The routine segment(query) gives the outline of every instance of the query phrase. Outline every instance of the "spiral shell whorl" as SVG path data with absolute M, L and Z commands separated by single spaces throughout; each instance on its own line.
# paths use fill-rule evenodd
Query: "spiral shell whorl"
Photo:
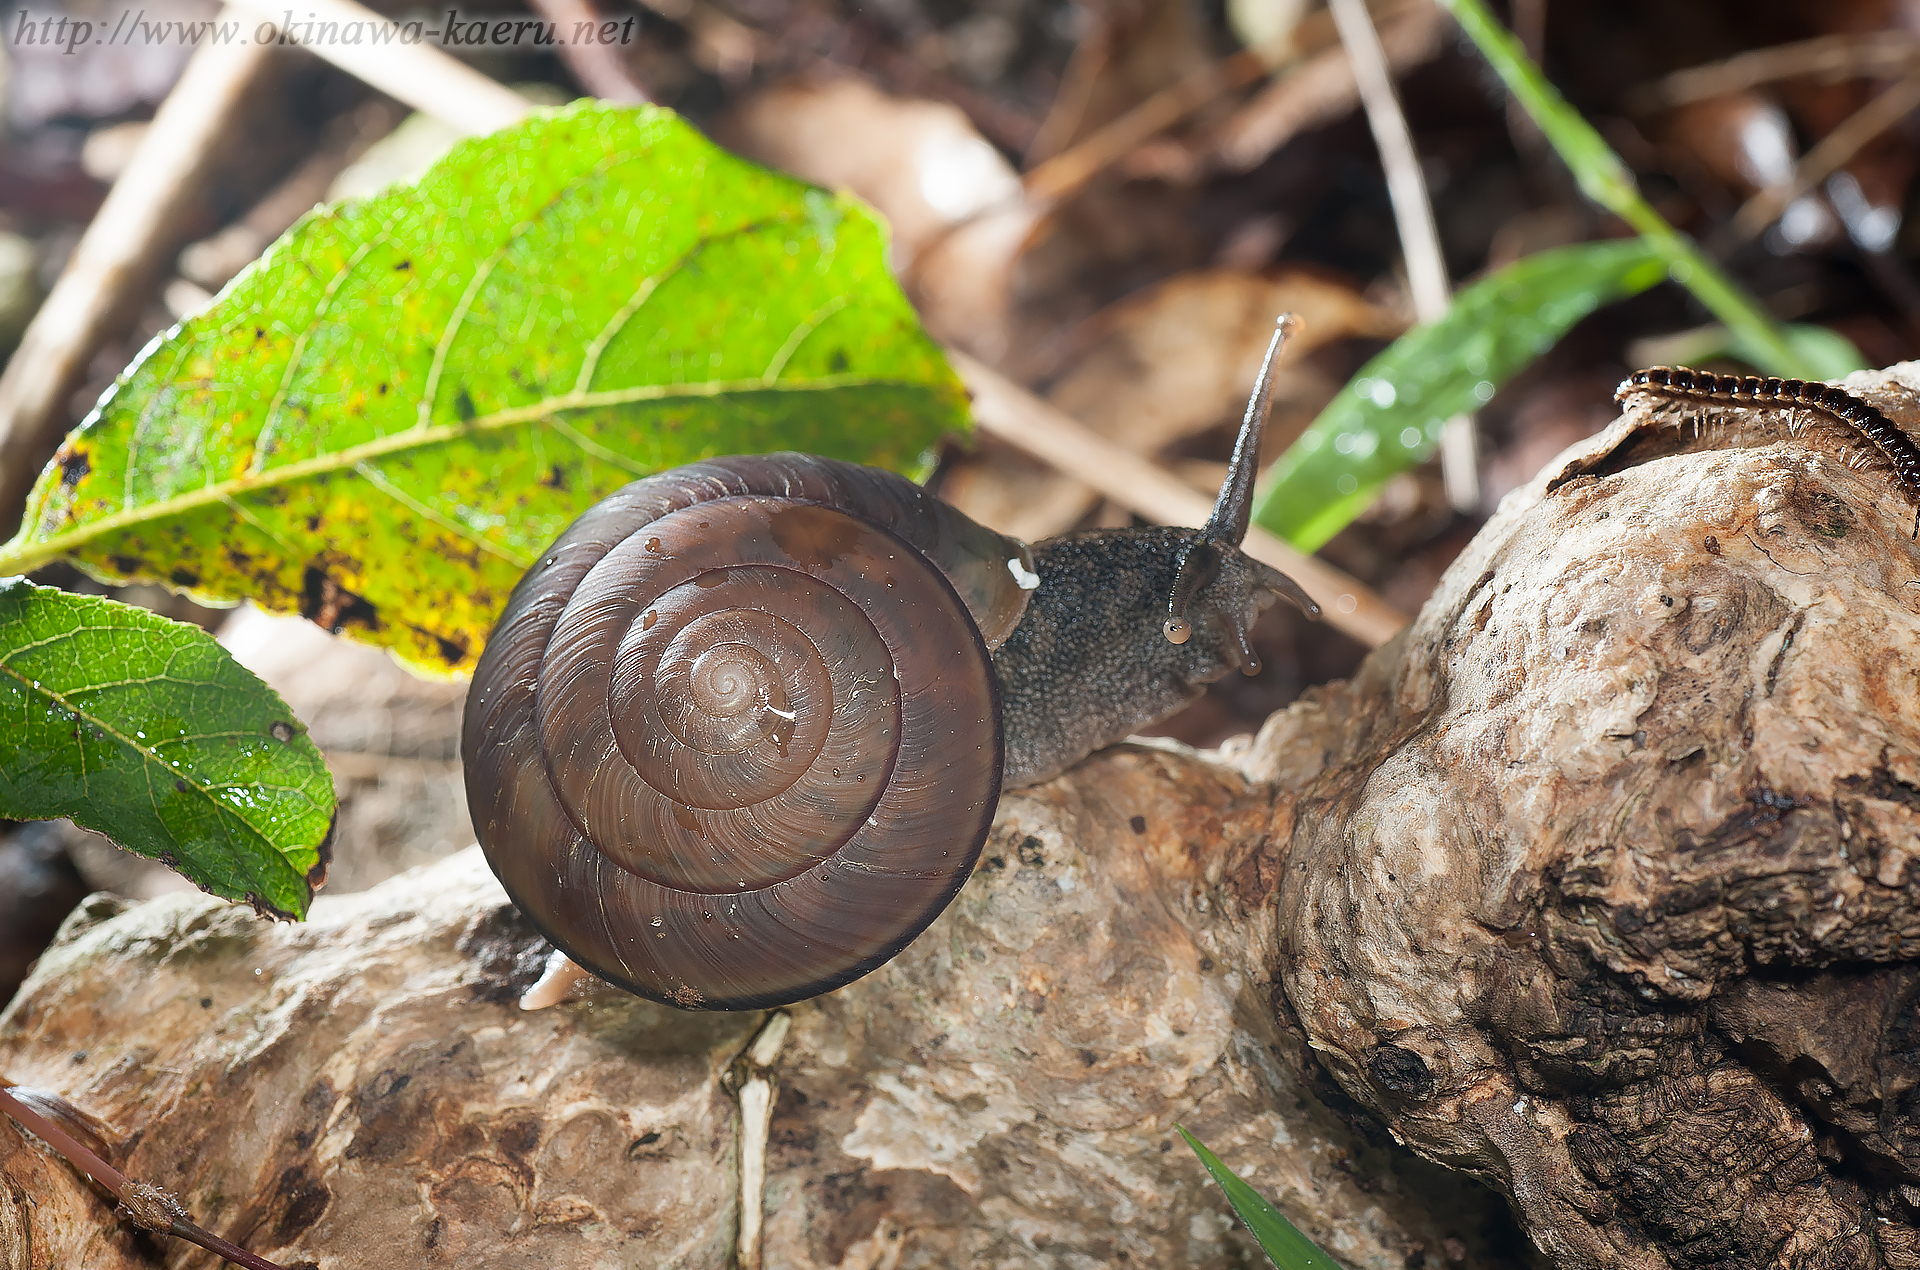
M 753 1008 L 794 1000 L 842 985 L 892 956 L 940 912 L 970 871 L 997 802 L 1002 751 L 994 673 L 980 636 L 947 575 L 891 530 L 893 521 L 927 537 L 921 490 L 888 474 L 808 456 L 780 455 L 706 462 L 634 483 L 586 513 L 521 581 L 476 670 L 463 741 L 473 819 L 492 868 L 547 938 L 597 974 L 643 995 L 685 1006 Z M 988 553 L 1020 549 L 996 538 Z

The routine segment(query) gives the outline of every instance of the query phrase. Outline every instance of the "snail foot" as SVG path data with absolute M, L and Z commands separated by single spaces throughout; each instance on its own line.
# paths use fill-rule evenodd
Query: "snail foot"
M 520 997 L 519 1006 L 524 1011 L 538 1010 L 591 996 L 599 988 L 605 986 L 599 979 L 558 950 L 554 950 L 549 956 L 540 978 Z

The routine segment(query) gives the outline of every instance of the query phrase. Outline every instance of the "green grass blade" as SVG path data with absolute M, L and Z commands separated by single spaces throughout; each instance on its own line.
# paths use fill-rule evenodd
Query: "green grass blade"
M 1767 373 L 1784 377 L 1816 378 L 1817 368 L 1794 344 L 1776 321 L 1645 201 L 1628 167 L 1532 63 L 1515 37 L 1494 20 L 1481 0 L 1441 0 L 1570 168 L 1585 195 L 1623 219 L 1660 252 L 1672 279 L 1684 286 L 1740 337 Z
M 1304 1235 L 1262 1196 L 1225 1166 L 1218 1157 L 1183 1128 L 1177 1125 L 1176 1129 L 1227 1196 L 1233 1208 L 1274 1264 L 1282 1270 L 1339 1270 L 1339 1264 Z
M 1482 405 L 1499 386 L 1553 345 L 1567 329 L 1601 305 L 1642 291 L 1664 278 L 1663 256 L 1643 239 L 1576 245 L 1530 256 L 1462 290 L 1443 320 L 1411 331 L 1369 362 L 1276 464 L 1255 504 L 1254 521 L 1305 551 L 1315 550 L 1366 508 L 1389 478 L 1420 463 L 1434 451 L 1447 419 Z
M 1806 324 L 1793 324 L 1784 328 L 1788 340 L 1803 360 L 1808 372 L 1804 377 L 1824 380 L 1844 378 L 1848 374 L 1867 368 L 1867 363 L 1855 345 L 1843 335 L 1826 327 Z M 1736 333 L 1730 343 L 1729 354 L 1760 369 L 1766 369 L 1760 350 L 1754 348 L 1743 333 Z
M 1764 364 L 1747 342 L 1722 324 L 1714 323 L 1646 340 L 1639 345 L 1635 354 L 1645 366 L 1654 364 L 1699 367 L 1712 360 L 1725 358 L 1738 361 L 1758 371 Z M 1788 339 L 1810 364 L 1814 379 L 1835 380 L 1867 367 L 1857 347 L 1843 335 L 1827 327 L 1791 323 L 1784 328 Z
M 323 758 L 282 700 L 203 631 L 135 607 L 12 580 L 0 582 L 0 819 L 44 819 L 66 816 L 138 853 L 163 861 L 208 891 L 283 917 L 302 918 L 325 867 L 325 847 L 336 805 L 332 780 Z

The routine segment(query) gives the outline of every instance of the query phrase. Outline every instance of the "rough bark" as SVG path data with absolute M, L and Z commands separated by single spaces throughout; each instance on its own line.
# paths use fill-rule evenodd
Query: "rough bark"
M 1286 999 L 1340 1085 L 1425 1155 L 1479 1173 L 1508 1192 L 1538 1245 L 1560 1266 L 1905 1266 L 1919 1262 L 1914 1088 L 1920 1084 L 1919 872 L 1906 866 L 1920 846 L 1920 594 L 1910 498 L 1882 472 L 1842 463 L 1847 438 L 1814 421 L 1732 412 L 1679 423 L 1633 416 L 1558 460 L 1476 537 L 1402 641 L 1324 703 L 1340 734 L 1277 833 L 1279 966 Z M 1911 431 L 1920 414 L 1920 366 L 1910 364 L 1850 382 Z M 1302 774 L 1287 745 L 1300 711 L 1269 724 L 1263 771 L 1286 783 Z
M 979 870 L 954 907 L 898 960 L 846 990 L 790 1010 L 791 1030 L 773 1061 L 764 1264 L 778 1266 L 1232 1266 L 1249 1251 L 1170 1128 L 1184 1122 L 1351 1267 L 1519 1259 L 1490 1193 L 1366 1136 L 1371 1126 L 1503 1190 L 1539 1248 L 1565 1268 L 1920 1264 L 1920 1142 L 1911 1115 L 1920 1073 L 1916 815 L 1920 805 L 1920 575 L 1907 498 L 1881 472 L 1845 466 L 1838 436 L 1728 415 L 1701 432 L 1634 417 L 1565 456 L 1502 507 L 1411 628 L 1346 683 L 1321 690 L 1223 754 L 1122 746 L 1005 803 Z M 514 1005 L 545 954 L 471 853 L 318 907 L 306 926 L 273 926 L 197 896 L 166 896 L 117 915 L 98 903 L 71 923 L 0 1021 L 0 1073 L 55 1090 L 122 1130 L 128 1170 L 177 1189 L 207 1225 L 293 1264 L 726 1265 L 734 1254 L 748 1123 L 736 1094 L 764 1071 L 743 1058 L 768 1017 L 684 1014 L 609 994 L 529 1015 Z M 99 1202 L 11 1128 L 0 1125 L 0 1245 L 9 1266 L 205 1264 L 121 1232 Z M 1920 421 L 1920 367 L 1855 382 L 1898 422 Z
M 1005 807 L 978 873 L 955 906 L 899 960 L 847 990 L 791 1010 L 792 1030 L 772 1067 L 777 1086 L 766 1180 L 766 1266 L 1240 1266 L 1248 1248 L 1171 1125 L 1192 1128 L 1356 1268 L 1466 1259 L 1497 1266 L 1515 1252 L 1497 1196 L 1360 1134 L 1309 1095 L 1305 1044 L 1278 1024 L 1265 972 L 1240 964 L 1249 912 L 1222 902 L 1216 842 L 1258 838 L 1270 807 L 1265 789 L 1190 755 L 1122 748 Z M 684 1013 L 613 994 L 529 1014 L 516 1006 L 547 954 L 472 851 L 362 894 L 322 901 L 304 926 L 273 925 L 200 896 L 168 895 L 124 911 L 102 902 L 73 919 L 0 1022 L 0 1067 L 21 1084 L 53 1088 L 130 1135 L 125 1168 L 177 1191 L 205 1225 L 291 1265 L 728 1266 L 741 1175 L 737 1060 L 768 1016 Z M 106 1206 L 64 1180 L 30 1218 L 40 1265 L 143 1266 L 142 1242 L 116 1232 Z M 13 1193 L 39 1194 L 60 1171 L 12 1132 L 0 1137 L 0 1166 Z M 191 1249 L 167 1249 L 166 1265 L 204 1264 Z

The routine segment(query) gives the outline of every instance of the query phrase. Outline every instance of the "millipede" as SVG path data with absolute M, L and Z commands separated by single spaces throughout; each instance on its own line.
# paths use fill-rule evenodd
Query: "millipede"
M 1681 367 L 1660 366 L 1636 371 L 1620 384 L 1614 397 L 1623 404 L 1631 396 L 1642 394 L 1672 402 L 1724 403 L 1737 406 L 1798 408 L 1816 412 L 1864 439 L 1890 466 L 1897 482 L 1916 507 L 1914 537 L 1920 540 L 1920 447 L 1877 407 L 1843 390 L 1823 383 L 1771 377 L 1724 375 Z

